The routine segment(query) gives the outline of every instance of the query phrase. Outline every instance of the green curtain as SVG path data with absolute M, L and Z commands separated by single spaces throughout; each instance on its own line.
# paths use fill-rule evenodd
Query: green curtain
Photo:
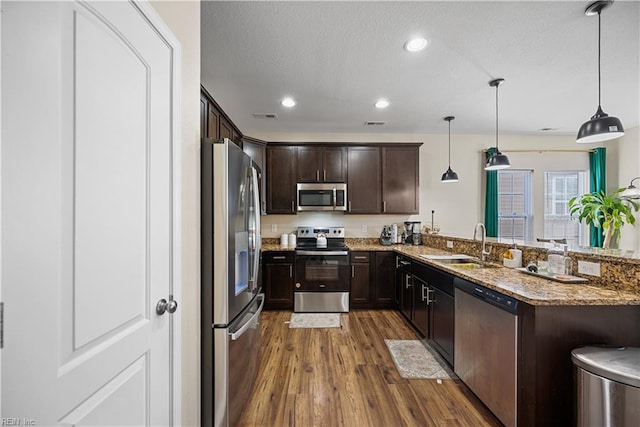
M 595 151 L 589 153 L 590 169 L 590 192 L 595 192 L 606 191 L 606 148 L 600 147 L 595 149 Z M 603 229 L 590 225 L 590 245 L 594 247 L 602 247 L 604 242 Z
M 486 171 L 485 211 L 485 223 L 487 235 L 489 237 L 498 237 L 498 171 Z M 491 147 L 486 153 L 486 160 L 497 152 L 496 147 Z

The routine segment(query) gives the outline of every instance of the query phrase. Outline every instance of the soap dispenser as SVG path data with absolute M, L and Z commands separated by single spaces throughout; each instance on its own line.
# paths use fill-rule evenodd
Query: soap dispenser
M 548 272 L 551 274 L 565 274 L 565 259 L 564 252 L 560 245 L 554 241 L 552 241 L 553 247 L 547 250 L 547 254 L 548 266 Z

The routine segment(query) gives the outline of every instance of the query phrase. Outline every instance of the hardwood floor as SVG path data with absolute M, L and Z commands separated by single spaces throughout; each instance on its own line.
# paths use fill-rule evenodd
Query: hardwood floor
M 500 426 L 499 422 L 460 381 L 445 380 L 439 385 L 436 380 L 409 380 L 400 378 L 383 339 L 419 339 L 418 334 L 406 324 L 400 314 L 392 310 L 361 310 L 342 315 L 342 328 L 312 329 L 290 329 L 288 323 L 291 311 L 270 311 L 262 313 L 262 361 L 256 387 L 238 424 L 244 426 L 448 426 Z

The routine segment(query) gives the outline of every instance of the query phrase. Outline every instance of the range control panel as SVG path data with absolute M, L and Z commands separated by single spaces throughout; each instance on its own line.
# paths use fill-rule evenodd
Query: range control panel
M 323 233 L 327 238 L 345 238 L 345 227 L 298 227 L 297 234 L 298 238 L 316 238 L 319 233 Z

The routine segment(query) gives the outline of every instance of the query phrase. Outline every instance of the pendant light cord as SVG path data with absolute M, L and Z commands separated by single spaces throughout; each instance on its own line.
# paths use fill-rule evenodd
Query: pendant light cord
M 448 135 L 449 134 L 448 148 L 449 156 L 449 162 L 448 160 L 449 165 L 449 169 L 451 169 L 450 166 L 451 151 L 450 136 L 450 128 L 451 122 L 449 119 L 448 123 L 449 127 Z
M 497 154 L 499 152 L 498 143 L 498 92 L 499 84 L 497 84 L 496 87 L 496 150 Z
M 599 105 L 599 109 L 601 106 L 601 11 L 598 11 L 598 89 Z

